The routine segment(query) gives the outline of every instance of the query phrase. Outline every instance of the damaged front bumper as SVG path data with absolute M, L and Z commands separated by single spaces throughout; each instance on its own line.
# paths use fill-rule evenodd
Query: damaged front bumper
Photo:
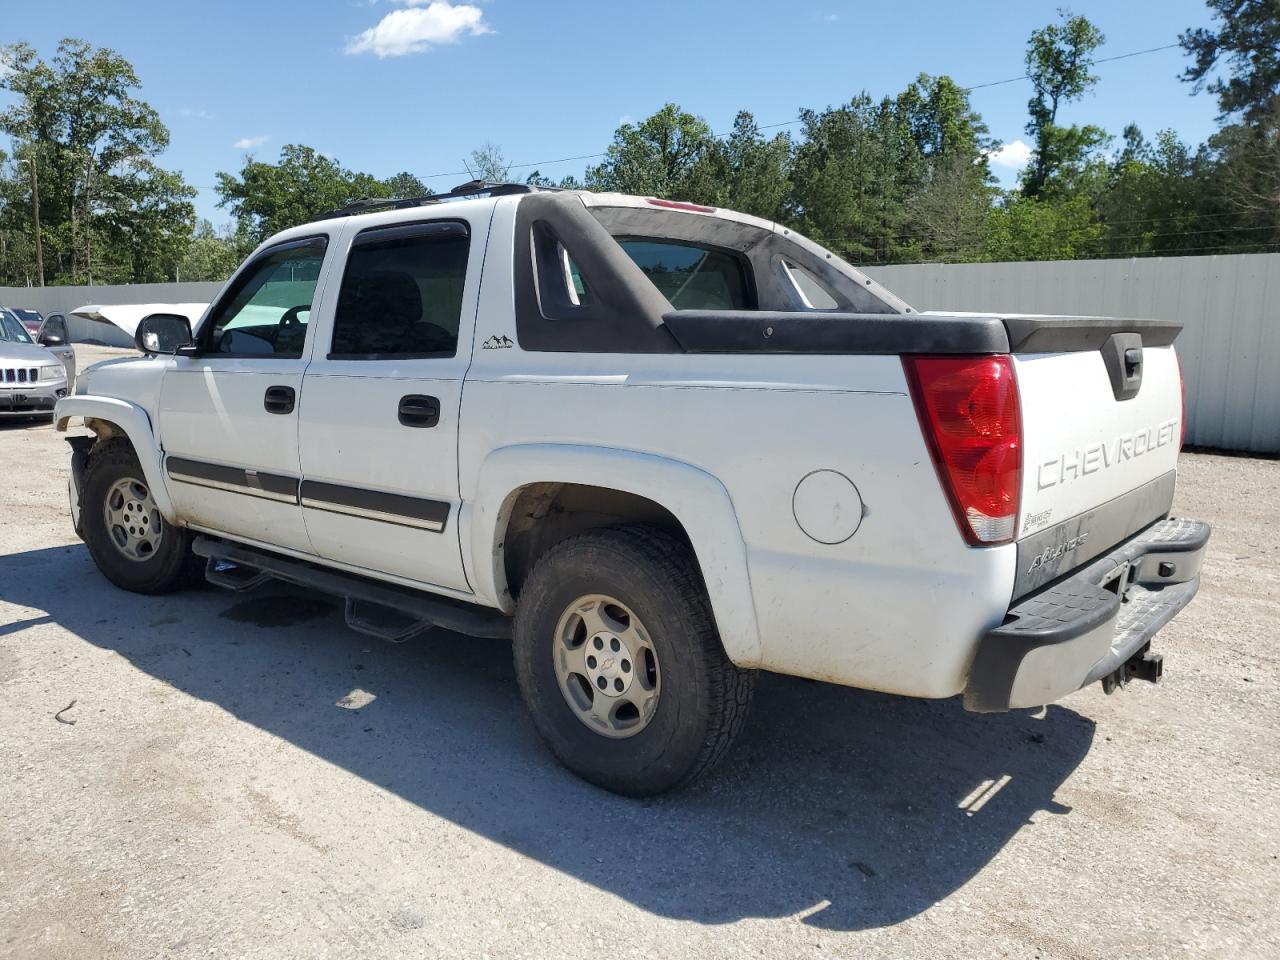
M 1159 680 L 1160 660 L 1148 653 L 1152 636 L 1186 605 L 1198 591 L 1200 567 L 1210 534 L 1209 525 L 1196 520 L 1168 519 L 1153 524 L 1106 555 L 1099 557 L 1069 576 L 1015 603 L 1001 624 L 989 631 L 980 642 L 964 693 L 964 708 L 976 712 L 994 712 L 1046 704 L 1100 679 L 1109 691 L 1131 677 Z

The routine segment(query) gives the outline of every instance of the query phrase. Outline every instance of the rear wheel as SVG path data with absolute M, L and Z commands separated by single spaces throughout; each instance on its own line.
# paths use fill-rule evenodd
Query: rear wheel
M 634 526 L 592 532 L 562 542 L 545 553 L 522 587 L 515 623 L 515 664 L 522 693 L 539 732 L 559 761 L 584 779 L 615 792 L 635 796 L 655 794 L 686 784 L 707 771 L 724 756 L 743 724 L 754 684 L 754 673 L 737 669 L 724 653 L 693 558 L 685 543 L 657 528 Z
M 199 568 L 198 558 L 190 551 L 190 533 L 166 522 L 157 507 L 135 453 L 127 443 L 110 440 L 92 453 L 86 467 L 81 502 L 81 526 L 90 554 L 101 572 L 115 585 L 133 592 L 152 594 L 167 592 L 194 580 Z

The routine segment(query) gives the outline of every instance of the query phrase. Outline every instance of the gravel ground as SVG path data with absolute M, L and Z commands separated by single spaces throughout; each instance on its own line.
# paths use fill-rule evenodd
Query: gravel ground
M 554 764 L 523 718 L 506 646 L 442 633 L 391 646 L 348 631 L 329 600 L 283 589 L 242 596 L 204 589 L 153 600 L 109 588 L 70 529 L 65 500 L 67 447 L 46 425 L 0 424 L 0 510 L 0 956 L 17 958 L 542 957 L 1280 957 L 1280 666 L 1280 461 L 1184 454 L 1176 511 L 1215 524 L 1199 598 L 1159 636 L 1167 680 L 1106 697 L 1096 685 L 1042 711 L 983 717 L 964 714 L 957 701 L 919 702 L 779 677 L 763 677 L 745 735 L 719 773 L 700 787 L 650 802 L 625 801 L 582 784 Z M 110 351 L 84 349 L 82 365 Z

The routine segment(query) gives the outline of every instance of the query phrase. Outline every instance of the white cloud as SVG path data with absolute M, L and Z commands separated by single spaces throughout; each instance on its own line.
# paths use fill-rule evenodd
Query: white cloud
M 268 141 L 269 137 L 265 135 L 258 135 L 260 136 L 245 137 L 235 141 L 232 145 L 234 149 L 248 150 L 262 145 Z
M 1005 144 L 987 154 L 989 162 L 994 166 L 1014 172 L 1020 172 L 1027 164 L 1032 154 L 1032 147 L 1020 139 L 1015 140 Z
M 475 36 L 492 32 L 484 21 L 482 9 L 472 4 L 456 4 L 441 0 L 402 0 L 406 8 L 387 13 L 377 24 L 350 40 L 344 51 L 349 54 L 373 53 L 380 58 L 385 58 L 423 52 L 435 46 L 457 42 L 465 36 Z
M 206 120 L 214 119 L 216 115 L 209 111 L 201 108 L 183 107 L 179 112 L 182 117 Z

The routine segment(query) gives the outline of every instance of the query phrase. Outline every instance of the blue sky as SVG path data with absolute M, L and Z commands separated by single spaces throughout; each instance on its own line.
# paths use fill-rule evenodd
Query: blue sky
M 47 57 L 66 34 L 116 49 L 136 64 L 145 97 L 169 126 L 173 142 L 163 161 L 201 189 L 197 211 L 219 223 L 228 216 L 216 206 L 215 171 L 238 171 L 246 152 L 270 161 L 290 141 L 315 146 L 349 167 L 385 176 L 406 168 L 438 191 L 464 181 L 462 158 L 486 140 L 499 144 L 511 162 L 527 164 L 603 151 L 620 121 L 643 118 L 668 100 L 704 117 L 717 132 L 728 129 L 737 110 L 750 109 L 762 125 L 789 120 L 802 108 L 841 103 L 863 88 L 877 96 L 897 92 L 920 72 L 948 74 L 966 86 L 1019 76 L 1029 32 L 1053 19 L 1061 2 L 798 0 L 782 5 L 762 0 L 650 0 L 644 3 L 505 0 L 474 0 L 469 4 L 422 0 L 270 0 L 188 3 L 157 0 L 45 0 L 10 4 L 0 23 L 0 43 L 26 39 Z M 1214 131 L 1215 103 L 1177 79 L 1187 59 L 1177 48 L 1097 66 L 1100 82 L 1093 93 L 1064 111 L 1066 121 L 1097 123 L 1118 136 L 1126 123 L 1136 122 L 1149 134 L 1167 126 L 1195 144 Z M 1069 8 L 1090 18 L 1107 34 L 1102 57 L 1171 44 L 1182 29 L 1210 22 L 1204 0 L 1076 0 Z M 973 101 L 1013 160 L 1021 154 L 1030 84 L 1024 81 L 974 91 Z M 546 175 L 580 174 L 588 161 L 539 164 Z M 1005 184 L 1014 182 L 1011 164 L 994 167 Z

